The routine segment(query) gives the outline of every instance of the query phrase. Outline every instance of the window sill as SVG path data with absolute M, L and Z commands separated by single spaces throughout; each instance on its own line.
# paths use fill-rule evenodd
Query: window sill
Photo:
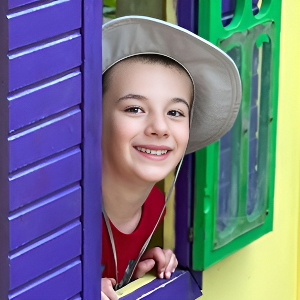
M 171 294 L 173 300 L 183 300 L 181 299 L 193 300 L 199 298 L 202 294 L 197 284 L 189 272 L 181 270 L 176 270 L 172 275 L 169 280 L 165 279 L 159 279 L 151 274 L 146 274 L 144 277 L 134 281 L 123 288 L 117 291 L 119 298 L 123 300 L 140 299 L 154 300 L 161 299 L 170 299 Z

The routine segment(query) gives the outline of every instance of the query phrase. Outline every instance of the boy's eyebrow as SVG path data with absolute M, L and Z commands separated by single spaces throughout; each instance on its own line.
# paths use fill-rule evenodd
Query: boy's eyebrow
M 147 100 L 147 98 L 141 95 L 135 94 L 128 94 L 124 96 L 120 98 L 119 98 L 117 102 L 128 99 L 132 99 L 143 100 Z
M 180 102 L 185 104 L 188 108 L 189 110 L 190 108 L 188 102 L 183 99 L 179 98 L 173 98 L 171 101 L 175 103 L 180 103 Z
M 146 100 L 147 100 L 147 98 L 141 95 L 135 94 L 128 94 L 118 99 L 117 102 L 128 99 Z M 184 103 L 188 108 L 189 110 L 190 108 L 188 102 L 183 99 L 179 98 L 172 98 L 171 101 L 175 103 Z

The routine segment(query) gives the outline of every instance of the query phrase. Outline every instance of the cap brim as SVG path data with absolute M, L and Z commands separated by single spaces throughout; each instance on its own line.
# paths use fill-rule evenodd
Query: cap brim
M 148 53 L 160 54 L 172 58 L 184 66 L 194 81 L 195 94 L 191 116 L 191 124 L 189 142 L 187 148 L 186 153 L 190 153 L 202 148 L 220 139 L 232 126 L 238 114 L 241 98 L 241 85 L 239 73 L 234 63 L 228 55 L 214 45 L 198 36 L 178 26 L 159 20 L 147 17 L 137 16 L 129 16 L 112 20 L 103 26 L 103 37 L 102 35 L 103 46 L 102 71 L 104 72 L 119 61 L 131 56 Z

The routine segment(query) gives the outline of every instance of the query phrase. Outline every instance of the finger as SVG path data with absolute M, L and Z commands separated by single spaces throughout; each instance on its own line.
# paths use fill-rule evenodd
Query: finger
M 109 295 L 109 299 L 112 300 L 118 300 L 119 298 L 115 291 L 113 289 Z
M 177 258 L 176 257 L 174 253 L 172 253 L 172 254 L 169 258 L 169 255 L 166 260 L 168 260 L 167 263 L 167 265 L 165 271 L 165 276 L 168 280 L 171 276 L 171 273 L 174 272 L 178 264 Z
M 109 279 L 111 282 L 112 286 L 116 285 L 116 280 L 113 278 L 106 278 Z
M 101 300 L 109 300 L 109 299 L 101 290 Z
M 155 266 L 155 261 L 152 259 L 145 259 L 147 260 L 140 261 L 137 266 L 133 276 L 134 279 L 140 278 L 142 277 L 148 272 Z
M 102 300 L 102 293 L 106 298 L 103 299 L 108 300 L 117 300 L 119 299 L 117 294 L 116 293 L 113 289 L 112 289 L 105 291 L 101 291 L 101 300 Z
M 113 278 L 102 278 L 101 283 L 101 292 L 110 300 L 118 300 L 118 297 L 116 293 L 113 288 L 112 284 L 116 282 L 115 281 Z M 101 295 L 102 297 L 102 294 Z
M 165 254 L 161 248 L 157 247 L 150 249 L 143 254 L 142 258 L 144 260 L 148 259 L 152 259 L 156 262 L 157 266 L 157 270 L 158 276 L 159 278 L 163 278 L 166 265 L 166 259 Z
M 164 278 L 167 271 L 168 273 L 171 271 L 171 267 L 170 266 L 168 271 L 167 268 L 174 255 L 171 249 L 165 249 L 163 250 L 162 251 L 164 259 L 162 260 L 161 258 L 160 264 L 159 262 L 157 266 L 158 276 L 160 278 Z M 168 276 L 167 278 L 169 278 Z

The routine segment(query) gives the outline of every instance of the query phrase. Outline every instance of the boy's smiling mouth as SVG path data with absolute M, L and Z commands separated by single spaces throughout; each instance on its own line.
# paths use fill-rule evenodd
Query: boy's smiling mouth
M 169 150 L 165 150 L 167 149 L 163 150 L 164 149 L 159 150 L 155 150 L 147 148 L 141 147 L 135 147 L 137 150 L 141 152 L 150 154 L 155 155 L 162 155 L 166 154 Z

